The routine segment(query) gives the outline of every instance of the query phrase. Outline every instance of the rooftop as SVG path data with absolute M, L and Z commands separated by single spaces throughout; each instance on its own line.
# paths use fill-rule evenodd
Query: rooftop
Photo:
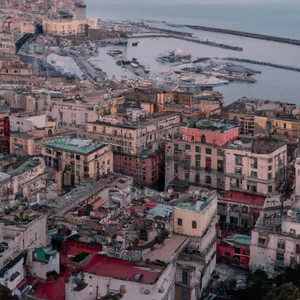
M 59 278 L 59 279 L 52 281 L 43 282 L 39 283 L 34 296 L 37 299 L 43 299 L 60 300 L 64 300 L 65 298 L 65 283 L 63 278 Z
M 264 100 L 258 99 L 248 98 L 244 97 L 222 108 L 222 111 L 227 112 L 244 114 L 255 115 L 259 112 L 264 111 L 268 112 L 273 111 L 282 111 L 284 106 L 295 106 L 295 109 L 296 108 L 295 104 L 288 103 L 284 103 L 277 101 Z
M 264 205 L 265 197 L 247 193 L 235 191 L 227 191 L 223 196 L 223 198 L 228 199 L 232 201 L 248 204 L 252 205 L 259 206 L 263 207 Z
M 194 212 L 198 212 L 198 213 L 202 212 L 211 204 L 213 200 L 217 199 L 217 195 L 215 191 L 205 191 L 201 192 L 199 197 L 196 198 L 196 200 L 182 203 L 176 206 L 176 209 L 185 210 Z
M 274 138 L 266 137 L 259 137 L 261 138 L 243 139 L 239 139 L 230 144 L 225 148 L 228 149 L 234 149 L 238 150 L 251 151 L 252 153 L 261 154 L 268 154 L 273 152 L 287 144 L 287 140 L 279 140 Z
M 154 247 L 155 249 L 148 253 L 144 256 L 143 257 L 144 260 L 149 259 L 150 261 L 154 261 L 158 260 L 166 262 L 170 261 L 173 255 L 184 243 L 188 238 L 189 237 L 178 235 L 173 234 L 171 238 L 165 240 L 163 245 L 155 245 Z
M 195 125 L 196 128 L 199 129 L 211 131 L 219 132 L 223 133 L 231 130 L 238 127 L 236 124 L 228 123 L 227 123 L 223 121 L 219 121 L 203 120 L 199 120 Z
M 83 272 L 100 276 L 105 277 L 109 277 L 122 280 L 135 281 L 146 284 L 154 284 L 157 280 L 159 276 L 162 271 L 162 267 L 156 265 L 146 264 L 141 265 L 126 261 L 101 255 L 94 255 L 83 268 Z
M 3 183 L 9 180 L 11 177 L 10 175 L 2 172 L 0 172 L 0 183 Z
M 172 213 L 174 209 L 174 207 L 169 205 L 162 204 L 158 204 L 149 211 L 149 214 L 152 215 L 154 216 L 152 217 L 157 217 L 168 218 L 172 216 Z
M 239 234 L 234 234 L 229 236 L 228 236 L 223 240 L 226 242 L 239 243 L 237 244 L 249 245 L 250 247 L 251 241 L 251 236 Z
M 92 152 L 100 149 L 106 146 L 107 146 L 107 144 L 89 139 L 71 139 L 63 138 L 57 139 L 59 138 L 55 139 L 44 141 L 44 145 L 47 146 L 55 148 L 64 150 L 77 152 L 83 154 L 88 154 Z

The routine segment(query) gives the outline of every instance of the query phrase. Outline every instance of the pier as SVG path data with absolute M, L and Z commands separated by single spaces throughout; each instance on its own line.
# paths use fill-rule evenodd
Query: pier
M 162 38 L 160 37 L 167 38 L 171 38 L 183 40 L 190 42 L 201 44 L 209 46 L 221 48 L 236 51 L 243 51 L 243 48 L 226 44 L 213 42 L 211 41 L 206 41 L 189 37 L 185 36 L 179 36 L 171 34 L 158 34 L 160 33 L 156 34 L 138 35 L 131 36 L 131 38 Z
M 207 27 L 203 26 L 191 25 L 181 25 L 191 29 L 198 30 L 213 32 L 227 34 L 246 37 L 251 38 L 270 41 L 284 43 L 300 46 L 300 40 L 288 38 L 272 36 L 268 35 L 252 33 L 240 31 L 226 29 L 216 28 Z
M 276 64 L 272 63 L 259 61 L 247 59 L 236 58 L 228 57 L 230 58 L 225 58 L 225 60 L 233 61 L 238 62 L 254 64 L 258 65 L 274 67 L 275 68 L 283 69 L 291 71 L 300 72 L 300 68 L 296 67 L 289 66 Z

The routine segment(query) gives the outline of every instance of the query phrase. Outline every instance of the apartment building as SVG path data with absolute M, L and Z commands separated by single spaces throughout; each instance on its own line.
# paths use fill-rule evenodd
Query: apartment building
M 43 20 L 43 29 L 44 33 L 50 35 L 69 36 L 83 34 L 88 33 L 86 27 L 89 28 L 95 28 L 96 26 L 96 20 L 88 19 L 81 20 L 71 19 L 45 19 L 47 20 Z
M 82 3 L 75 3 L 75 7 L 73 13 L 74 11 L 74 16 L 76 20 L 86 20 L 86 5 Z
M 238 140 L 225 147 L 225 190 L 234 190 L 254 193 L 267 196 L 266 195 L 275 191 L 276 191 L 280 184 L 282 172 L 287 164 L 287 140 L 279 140 L 272 138 L 263 137 L 261 138 L 257 138 Z
M 190 242 L 184 251 L 178 256 L 175 280 L 175 299 L 185 299 L 189 300 L 196 299 L 200 299 L 202 293 L 209 281 L 216 264 L 216 230 L 217 200 L 217 194 L 215 191 L 201 190 L 199 196 L 197 196 L 190 202 L 186 202 L 179 205 L 174 208 L 174 232 L 183 235 L 190 236 Z
M 277 101 L 262 100 L 258 99 L 242 98 L 222 108 L 221 113 L 222 118 L 229 120 L 235 120 L 239 125 L 239 134 L 247 136 L 268 135 L 272 133 L 272 129 L 275 128 L 275 125 L 277 123 L 270 119 L 276 118 L 277 114 L 291 115 L 291 112 L 297 108 L 295 104 L 288 103 L 284 103 Z M 284 126 L 279 121 L 277 125 L 279 125 L 284 129 Z
M 45 141 L 42 153 L 46 158 L 46 165 L 63 172 L 63 181 L 64 185 L 69 186 L 83 181 L 88 178 L 96 180 L 105 175 L 113 171 L 113 154 L 108 144 L 90 139 L 76 139 L 56 138 Z
M 20 221 L 17 225 L 8 225 L 6 226 L 2 223 L 0 227 L 0 237 L 1 241 L 7 241 L 8 245 L 8 249 L 1 253 L 0 262 L 0 269 L 7 264 L 13 259 L 25 250 L 32 248 L 32 249 L 43 246 L 46 246 L 47 219 L 46 214 L 42 216 L 36 216 L 33 220 L 29 221 L 27 220 L 23 222 Z
M 8 288 L 15 293 L 19 293 L 18 286 L 27 276 L 25 265 L 28 261 L 27 251 L 39 247 L 46 246 L 47 216 L 43 216 L 36 216 L 33 220 L 24 222 L 19 222 L 15 225 L 7 224 L 4 226 L 3 222 L 0 226 L 0 237 L 1 241 L 5 241 L 7 244 L 7 250 L 2 251 L 0 259 L 0 283 Z
M 56 101 L 52 100 L 49 105 L 47 111 L 47 120 L 51 122 L 56 122 L 59 128 L 63 128 L 73 130 L 84 130 L 86 122 L 95 122 L 100 117 L 98 116 L 102 110 L 102 105 L 89 104 L 81 98 L 77 99 L 65 99 Z
M 83 136 L 87 137 L 102 140 L 109 143 L 113 146 L 114 156 L 114 171 L 133 176 L 136 181 L 146 185 L 152 185 L 159 180 L 160 165 L 164 162 L 164 147 L 166 139 L 172 138 L 178 134 L 180 123 L 180 115 L 176 113 L 163 113 L 148 118 L 147 120 L 140 122 L 135 125 L 129 125 L 116 119 L 108 119 L 104 121 L 88 122 L 86 125 L 86 131 Z
M 241 230 L 246 231 L 255 226 L 256 222 L 259 217 L 260 213 L 263 209 L 266 197 L 245 192 L 230 190 L 218 198 L 218 205 L 219 225 L 223 236 L 226 236 L 232 232 L 236 230 Z
M 9 153 L 10 151 L 10 147 L 9 142 L 10 138 L 9 137 L 10 131 L 9 116 L 10 110 L 8 106 L 2 105 L 4 106 L 0 106 L 0 151 L 3 152 Z
M 203 116 L 207 118 L 214 112 L 218 111 L 223 105 L 223 97 L 222 93 L 207 90 L 202 91 L 196 96 L 192 93 L 180 91 L 172 91 L 161 93 L 157 95 L 157 106 L 160 111 L 188 111 L 190 110 L 194 112 L 199 111 L 199 115 Z
M 179 138 L 173 139 L 167 142 L 166 147 L 166 182 L 165 186 L 172 185 L 172 181 L 177 180 L 200 185 L 222 189 L 224 188 L 224 169 L 225 165 L 224 156 L 224 147 L 233 141 L 238 138 L 238 127 L 233 124 L 221 122 L 217 122 L 206 120 L 201 120 L 191 127 L 181 127 Z
M 31 65 L 22 63 L 22 62 L 17 61 L 15 62 L 6 62 L 2 63 L 2 66 L 0 66 L 0 75 L 4 75 L 23 76 L 27 76 L 25 77 L 32 76 L 33 74 L 33 69 Z
M 285 209 L 282 214 L 279 209 L 264 211 L 257 222 L 256 227 L 252 230 L 250 252 L 250 268 L 253 270 L 260 268 L 264 270 L 271 275 L 276 274 L 277 271 L 281 271 L 288 267 L 295 268 L 300 262 L 300 241 L 299 243 L 300 226 L 299 219 L 300 221 L 299 208 L 299 199 L 297 198 L 290 210 Z
M 14 154 L 18 156 L 35 155 L 40 155 L 42 150 L 43 142 L 43 138 L 45 131 L 46 130 L 37 130 L 31 133 L 23 132 L 11 132 L 10 135 L 10 154 Z
M 12 34 L 4 33 L 0 33 L 0 38 L 1 42 L 0 47 L 0 56 L 8 57 L 13 56 L 16 54 L 15 38 L 14 37 Z

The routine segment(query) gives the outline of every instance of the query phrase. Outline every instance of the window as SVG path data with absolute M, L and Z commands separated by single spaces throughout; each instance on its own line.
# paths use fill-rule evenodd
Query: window
M 188 284 L 188 273 L 186 271 L 182 271 L 182 283 L 184 284 Z
M 257 178 L 257 172 L 251 171 L 251 177 L 253 177 Z
M 189 171 L 186 171 L 185 174 L 185 180 L 188 181 L 189 181 Z
M 218 172 L 223 172 L 224 171 L 223 164 L 223 160 L 218 160 L 217 163 L 217 168 Z
M 207 184 L 211 184 L 211 176 L 206 176 L 205 181 Z
M 268 180 L 271 180 L 272 178 L 272 173 L 268 173 Z
M 264 237 L 259 237 L 258 240 L 258 244 L 261 245 L 267 245 L 267 239 Z
M 255 157 L 252 161 L 251 167 L 255 169 L 257 169 L 257 160 Z
M 185 147 L 186 150 L 191 150 L 191 145 L 190 144 L 186 144 Z
M 219 148 L 217 150 L 217 155 L 219 156 L 223 156 L 223 150 Z
M 201 156 L 200 155 L 196 155 L 195 157 L 195 161 L 196 167 L 200 167 L 201 163 Z
M 111 164 L 110 163 L 110 160 L 107 160 L 107 165 Z
M 286 123 L 284 123 L 284 129 L 286 129 Z
M 209 154 L 209 156 L 212 152 L 213 151 L 209 148 L 206 148 L 206 154 Z
M 246 206 L 242 206 L 242 213 L 248 213 L 248 207 Z
M 199 146 L 195 146 L 195 151 L 196 153 L 200 153 L 201 149 L 200 151 L 201 148 Z
M 235 164 L 238 165 L 242 165 L 242 156 L 240 156 L 236 155 L 235 158 Z
M 235 174 L 242 174 L 242 168 L 235 168 Z
M 93 126 L 93 132 L 96 132 L 96 126 Z
M 272 169 L 272 165 L 268 166 L 268 171 L 271 171 Z
M 277 248 L 281 250 L 285 250 L 285 240 L 278 240 L 277 243 Z
M 268 186 L 268 193 L 272 193 L 273 191 L 273 187 L 272 186 Z
M 206 165 L 205 166 L 207 172 L 208 170 L 208 173 L 211 169 L 211 157 L 206 157 Z
M 189 298 L 189 294 L 187 290 L 182 290 L 182 300 L 188 300 Z
M 192 228 L 195 229 L 197 228 L 197 223 L 194 219 L 192 222 Z
M 268 158 L 268 163 L 272 163 L 273 162 L 273 158 L 269 159 Z
M 206 136 L 203 134 L 201 137 L 201 143 L 204 143 L 205 145 L 206 141 Z
M 177 221 L 177 225 L 182 226 L 183 222 L 184 221 L 180 218 L 178 218 Z
M 200 174 L 198 173 L 196 173 L 195 178 L 196 183 L 199 183 L 200 181 Z
M 80 160 L 80 155 L 76 155 L 76 160 Z
M 174 150 L 178 150 L 179 149 L 179 145 L 178 144 L 174 144 Z
M 187 156 L 186 159 L 185 164 L 186 166 L 190 166 L 191 161 L 191 157 L 189 156 Z
M 300 254 L 300 244 L 297 244 L 296 247 L 296 253 L 299 254 Z
M 284 266 L 284 253 L 282 253 L 278 252 L 277 255 L 276 260 L 276 264 L 280 266 Z

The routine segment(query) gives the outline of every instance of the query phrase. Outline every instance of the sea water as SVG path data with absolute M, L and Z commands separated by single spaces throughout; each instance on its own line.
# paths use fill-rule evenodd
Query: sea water
M 262 0 L 258 2 L 254 0 L 212 0 L 213 3 L 204 3 L 200 0 L 191 5 L 191 0 L 181 1 L 172 0 L 175 4 L 170 3 L 170 0 L 164 1 L 159 5 L 155 0 L 149 1 L 141 0 L 137 3 L 131 3 L 135 0 L 86 0 L 88 17 L 108 19 L 128 20 L 148 19 L 169 22 L 179 24 L 193 24 L 239 30 L 300 39 L 300 1 L 282 0 Z M 159 66 L 155 60 L 155 56 L 169 49 L 181 48 L 185 51 L 192 53 L 193 58 L 202 57 L 217 57 L 221 58 L 236 57 L 300 67 L 300 47 L 292 45 L 209 32 L 190 30 L 196 36 L 201 38 L 243 47 L 243 51 L 239 52 L 171 39 L 140 39 L 139 47 L 132 47 L 130 43 L 122 49 L 129 60 L 135 57 L 144 65 L 149 65 L 153 73 L 167 68 Z M 225 102 L 229 103 L 243 96 L 265 99 L 293 102 L 300 106 L 300 100 L 298 88 L 300 84 L 300 73 L 256 65 L 248 65 L 248 67 L 262 71 L 262 74 L 256 75 L 257 83 L 253 84 L 243 83 L 233 83 L 229 85 L 216 88 L 224 93 Z M 114 60 L 105 54 L 107 49 L 100 49 L 99 55 L 94 62 L 110 75 L 116 75 L 117 77 L 126 76 L 130 78 L 131 74 L 116 66 Z M 188 28 L 172 28 L 176 30 L 188 31 Z M 168 26 L 164 23 L 159 26 Z

